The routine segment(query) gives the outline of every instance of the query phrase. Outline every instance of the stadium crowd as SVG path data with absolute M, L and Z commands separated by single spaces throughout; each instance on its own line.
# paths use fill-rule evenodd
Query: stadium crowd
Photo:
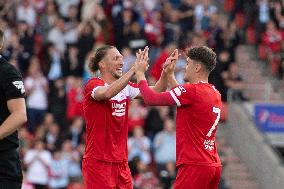
M 242 33 L 246 42 L 257 46 L 259 58 L 265 61 L 267 65 L 269 73 L 274 77 L 283 80 L 284 61 L 283 51 L 284 53 L 284 47 L 283 43 L 284 35 L 283 31 L 284 25 L 284 1 L 280 0 L 253 0 L 249 1 L 239 0 L 227 0 L 225 6 L 225 12 L 227 12 L 230 17 L 230 20 L 235 20 L 239 29 Z
M 28 124 L 19 130 L 20 144 L 20 153 L 23 161 L 24 177 L 23 189 L 34 189 L 47 188 L 51 189 L 78 188 L 83 189 L 81 169 L 81 161 L 84 150 L 84 121 L 82 113 L 83 86 L 90 76 L 87 65 L 94 49 L 103 44 L 111 44 L 116 46 L 121 52 L 124 57 L 124 70 L 128 70 L 135 61 L 135 51 L 148 45 L 150 49 L 150 55 L 148 77 L 153 84 L 160 77 L 162 65 L 173 49 L 177 48 L 181 51 L 192 45 L 207 45 L 215 50 L 218 55 L 217 67 L 210 76 L 210 81 L 221 93 L 224 104 L 227 102 L 227 89 L 234 89 L 233 99 L 242 101 L 247 100 L 241 93 L 242 81 L 234 61 L 235 48 L 244 41 L 242 30 L 237 29 L 240 23 L 239 15 L 245 12 L 244 7 L 240 7 L 242 3 L 251 1 L 209 0 L 102 0 L 1 0 L 0 5 L 0 27 L 5 30 L 5 45 L 1 54 L 23 74 L 27 97 Z M 136 100 L 131 103 L 129 111 L 129 137 L 128 142 L 129 162 L 133 178 L 134 187 L 138 189 L 154 188 L 170 189 L 176 176 L 175 161 L 175 124 L 174 119 L 175 109 L 168 107 L 145 107 L 142 100 Z M 277 45 L 275 41 L 269 42 L 270 30 L 262 41 L 274 53 L 272 59 L 281 55 L 282 44 Z M 183 83 L 182 76 L 186 60 L 182 53 L 177 65 L 176 76 L 179 83 Z M 259 26 L 262 32 L 266 23 L 271 30 L 275 29 L 274 23 L 263 15 Z M 264 14 L 269 3 L 264 0 L 260 0 L 260 13 Z M 276 19 L 281 28 L 282 11 Z M 231 9 L 230 13 L 223 15 L 223 4 L 227 11 Z M 219 188 L 227 188 L 222 180 Z

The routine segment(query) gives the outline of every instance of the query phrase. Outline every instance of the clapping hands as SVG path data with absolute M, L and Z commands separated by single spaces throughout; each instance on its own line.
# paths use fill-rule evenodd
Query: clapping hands
M 148 61 L 149 60 L 148 53 L 149 49 L 147 45 L 142 51 L 140 48 L 136 54 L 135 68 L 135 71 L 136 75 L 143 74 L 146 72 L 149 66 Z
M 171 54 L 166 60 L 164 64 L 163 65 L 163 71 L 168 75 L 174 75 L 175 68 L 176 64 L 177 61 L 179 56 L 178 49 L 175 49 Z

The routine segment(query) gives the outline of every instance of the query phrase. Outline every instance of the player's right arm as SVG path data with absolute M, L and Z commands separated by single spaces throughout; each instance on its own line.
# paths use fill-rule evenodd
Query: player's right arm
M 98 101 L 105 100 L 107 100 L 118 94 L 121 90 L 125 88 L 133 75 L 135 72 L 135 66 L 133 66 L 129 71 L 120 78 L 108 86 L 99 86 L 93 89 L 92 93 L 92 97 Z M 137 58 L 135 64 L 140 61 L 142 57 L 146 57 L 146 53 L 148 53 L 148 47 L 146 47 L 143 51 L 139 50 L 139 51 L 137 54 Z
M 105 100 L 107 100 L 111 98 L 117 94 L 123 89 L 125 88 L 128 83 L 135 72 L 134 67 L 132 67 L 129 71 L 120 78 L 108 86 L 98 86 L 95 88 L 94 89 L 92 93 L 92 97 L 98 101 Z

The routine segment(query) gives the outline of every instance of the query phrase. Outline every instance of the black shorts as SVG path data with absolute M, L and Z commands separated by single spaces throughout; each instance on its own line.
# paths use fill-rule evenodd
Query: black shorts
M 0 181 L 0 189 L 21 189 L 22 185 L 22 184 L 21 182 L 7 181 Z
M 22 183 L 22 173 L 21 164 L 20 160 L 19 155 L 16 149 L 11 149 L 13 150 L 5 151 L 1 151 L 0 154 L 0 183 L 4 185 L 5 183 L 9 184 L 10 183 Z M 2 185 L 0 185 L 0 189 L 2 189 Z

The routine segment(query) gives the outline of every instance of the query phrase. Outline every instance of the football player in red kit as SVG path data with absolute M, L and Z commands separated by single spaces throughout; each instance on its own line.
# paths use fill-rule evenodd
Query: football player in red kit
M 214 68 L 216 64 L 216 55 L 212 50 L 204 46 L 200 47 L 194 47 L 189 49 L 186 54 L 187 58 L 187 62 L 184 76 L 185 84 L 179 85 L 176 81 L 173 72 L 179 51 L 175 50 L 175 57 L 170 64 L 166 65 L 166 72 L 171 72 L 168 78 L 168 82 L 172 90 L 160 93 L 155 92 L 149 88 L 144 74 L 147 66 L 147 60 L 141 61 L 135 65 L 135 69 L 138 85 L 145 103 L 148 105 L 177 105 L 176 126 L 176 141 L 177 165 L 178 171 L 174 189 L 217 189 L 221 174 L 221 163 L 217 151 L 215 140 L 216 132 L 220 116 L 222 103 L 220 93 L 216 90 L 214 86 L 208 83 L 208 78 L 209 74 Z
M 123 65 L 122 56 L 118 50 L 113 46 L 103 46 L 95 51 L 94 55 L 89 65 L 90 70 L 94 72 L 100 71 L 101 76 L 91 78 L 86 84 L 84 91 L 84 96 L 83 107 L 86 124 L 86 147 L 82 165 L 84 181 L 86 185 L 87 189 L 133 189 L 130 170 L 128 164 L 127 147 L 128 127 L 127 129 L 128 113 L 128 108 L 130 100 L 139 96 L 140 92 L 136 84 L 129 82 L 135 71 L 133 66 L 128 72 L 123 75 L 122 70 Z M 156 91 L 161 91 L 166 90 L 167 84 L 167 76 L 163 72 L 161 78 L 152 89 Z M 148 60 L 148 46 L 142 51 L 138 51 L 136 62 L 142 59 Z

